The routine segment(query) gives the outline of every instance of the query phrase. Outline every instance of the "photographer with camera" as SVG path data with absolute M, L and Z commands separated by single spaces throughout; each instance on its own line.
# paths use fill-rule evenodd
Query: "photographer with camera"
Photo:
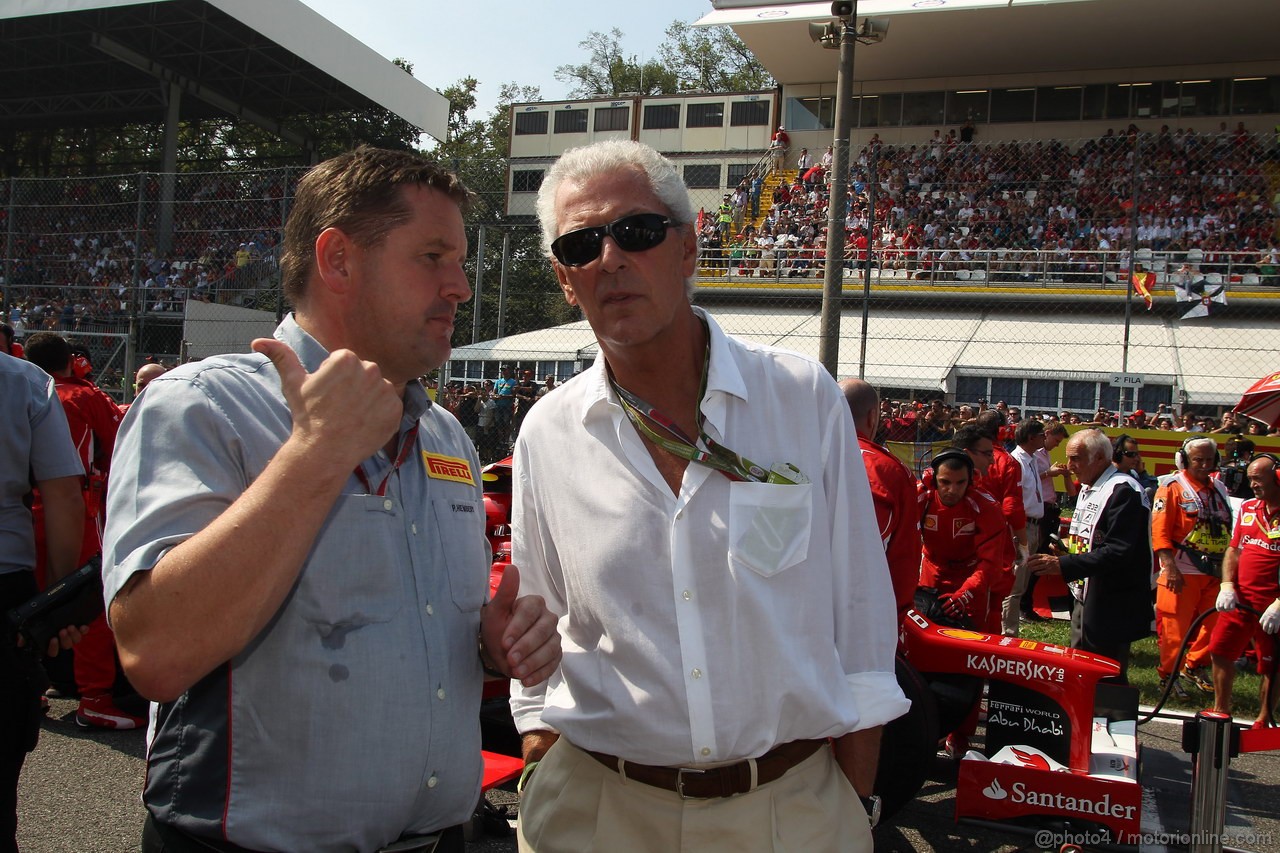
M 1251 499 L 1254 495 L 1247 476 L 1247 468 L 1253 456 L 1256 445 L 1252 440 L 1234 434 L 1225 444 L 1222 463 L 1217 473 L 1217 478 L 1222 482 L 1228 493 L 1234 510 L 1238 510 L 1243 501 Z
M 83 473 L 52 378 L 34 364 L 0 353 L 0 472 L 0 613 L 6 613 L 31 599 L 38 592 L 34 575 L 36 548 L 28 499 L 33 483 L 43 493 L 47 531 L 46 556 L 50 583 L 74 571 L 83 533 L 84 504 L 80 493 Z M 20 649 L 14 636 L 0 637 L 0 797 L 0 853 L 16 853 L 17 785 L 25 757 L 37 744 L 41 714 L 40 699 L 46 684 L 37 649 Z M 80 629 L 69 626 L 45 650 L 51 656 L 79 641 Z

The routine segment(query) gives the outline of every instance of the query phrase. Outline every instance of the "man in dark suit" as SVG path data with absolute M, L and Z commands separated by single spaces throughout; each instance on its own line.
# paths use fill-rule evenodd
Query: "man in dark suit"
M 1150 581 L 1152 558 L 1149 534 L 1150 507 L 1136 480 L 1120 473 L 1112 461 L 1112 446 L 1106 435 L 1096 428 L 1076 432 L 1068 442 L 1066 452 L 1068 470 L 1082 483 L 1067 542 L 1067 555 L 1034 554 L 1026 565 L 1037 574 L 1061 574 L 1070 586 L 1074 599 L 1071 626 L 1071 647 L 1115 659 L 1120 665 L 1119 681 L 1126 683 L 1130 643 L 1148 635 L 1153 616 Z

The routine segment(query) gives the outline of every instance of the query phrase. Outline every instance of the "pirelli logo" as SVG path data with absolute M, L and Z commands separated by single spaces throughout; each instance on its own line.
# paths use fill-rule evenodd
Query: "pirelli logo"
M 427 473 L 430 478 L 454 481 L 471 485 L 475 483 L 468 461 L 464 459 L 422 451 L 422 456 Z

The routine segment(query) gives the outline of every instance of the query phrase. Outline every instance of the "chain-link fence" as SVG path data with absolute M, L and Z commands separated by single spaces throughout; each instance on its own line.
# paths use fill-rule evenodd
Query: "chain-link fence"
M 1092 415 L 1100 408 L 1217 416 L 1254 380 L 1280 368 L 1274 341 L 1280 283 L 1277 219 L 1280 167 L 1274 140 L 1251 134 L 1132 133 L 1093 139 L 958 143 L 944 139 L 891 147 L 874 138 L 852 147 L 837 374 L 865 377 L 892 398 L 942 398 L 955 405 L 1002 401 L 1021 410 Z M 26 332 L 49 327 L 83 339 L 105 387 L 127 396 L 127 376 L 147 356 L 168 361 L 239 349 L 286 308 L 279 294 L 277 251 L 300 169 L 270 171 L 7 181 L 3 186 L 6 320 Z M 797 164 L 793 155 L 776 169 L 729 170 L 742 184 L 693 191 L 703 251 L 696 298 L 732 333 L 817 356 L 829 206 L 823 162 Z M 441 378 L 466 384 L 496 377 L 501 366 L 565 380 L 595 357 L 592 332 L 564 302 L 550 266 L 539 252 L 537 223 L 505 215 L 510 165 L 499 160 L 451 163 L 479 195 L 468 217 L 469 275 L 478 294 L 459 314 L 454 355 Z

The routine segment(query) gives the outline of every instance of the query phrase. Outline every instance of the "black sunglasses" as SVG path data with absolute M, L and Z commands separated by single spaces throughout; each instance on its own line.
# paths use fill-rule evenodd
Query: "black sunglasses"
M 1133 458 L 1137 457 L 1141 455 L 1140 451 L 1132 450 L 1125 450 L 1127 451 L 1122 451 L 1121 455 L 1127 458 Z
M 565 233 L 551 243 L 552 253 L 561 264 L 571 267 L 581 266 L 596 260 L 601 254 L 604 236 L 611 236 L 622 250 L 629 252 L 639 252 L 646 251 L 662 243 L 666 236 L 668 228 L 674 225 L 668 218 L 656 213 L 639 213 L 620 218 L 609 224 L 585 228 Z

